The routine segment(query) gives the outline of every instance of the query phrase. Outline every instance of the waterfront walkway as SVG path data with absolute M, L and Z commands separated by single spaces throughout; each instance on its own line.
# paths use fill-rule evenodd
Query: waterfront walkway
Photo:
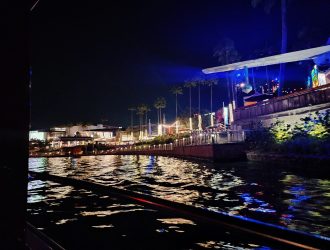
M 196 158 L 213 161 L 226 161 L 241 160 L 246 158 L 245 153 L 245 147 L 243 142 L 245 141 L 245 135 L 244 131 L 237 131 L 227 130 L 229 131 L 215 132 L 204 132 L 192 133 L 190 137 L 180 139 L 176 139 L 173 143 L 156 144 L 154 145 L 146 143 L 142 145 L 118 145 L 116 148 L 104 150 L 96 150 L 92 152 L 84 153 L 80 156 L 87 155 L 152 155 L 169 156 L 187 158 Z M 66 153 L 58 151 L 53 152 L 37 153 L 31 153 L 29 157 L 66 157 L 71 156 Z

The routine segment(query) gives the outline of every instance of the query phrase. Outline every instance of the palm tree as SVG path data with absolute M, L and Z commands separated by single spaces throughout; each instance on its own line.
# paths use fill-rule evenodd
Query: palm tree
M 163 124 L 164 122 L 162 115 L 162 109 L 166 108 L 166 103 L 167 105 L 166 100 L 166 99 L 162 97 L 160 100 L 160 123 Z
M 145 105 L 145 134 L 147 137 L 148 133 L 148 112 L 150 112 L 151 111 L 149 107 L 150 106 Z
M 185 82 L 184 87 L 189 88 L 189 102 L 190 100 L 189 105 L 190 105 L 189 110 L 189 117 L 191 117 L 192 99 L 191 101 L 191 89 L 197 86 L 197 83 L 193 80 L 188 80 L 186 81 Z
M 210 87 L 210 110 L 212 114 L 213 108 L 213 86 L 218 84 L 218 80 L 216 79 L 210 79 L 208 80 L 207 80 L 203 83 L 206 85 Z
M 191 113 L 192 106 L 191 93 L 191 89 L 197 86 L 197 83 L 193 80 L 187 80 L 189 81 L 185 81 L 184 87 L 189 88 L 189 102 L 190 100 L 189 105 L 189 129 L 192 130 L 192 111 Z
M 254 52 L 254 54 L 258 57 L 264 57 L 272 55 L 274 50 L 270 45 L 269 47 L 266 43 L 264 47 L 260 49 L 256 49 Z M 265 69 L 266 77 L 267 89 L 268 89 L 267 93 L 270 94 L 271 92 L 270 84 L 269 80 L 268 67 L 266 64 Z
M 183 92 L 183 91 L 181 86 L 175 86 L 177 87 L 173 87 L 171 90 L 172 94 L 174 94 L 176 99 L 176 118 L 177 120 L 178 103 L 177 96 L 184 93 Z
M 234 42 L 230 39 L 228 38 L 224 38 L 218 45 L 214 50 L 214 52 L 213 56 L 217 57 L 219 62 L 223 65 L 233 63 L 239 60 L 240 58 L 238 51 L 235 48 Z M 232 97 L 231 99 L 230 88 L 229 74 L 227 72 L 226 74 L 227 86 L 228 100 L 230 104 L 232 99 Z
M 177 116 L 178 112 L 177 113 L 178 109 L 178 105 L 177 96 L 184 93 L 183 92 L 183 91 L 181 86 L 176 86 L 172 88 L 171 91 L 173 95 L 174 93 L 176 100 L 176 117 L 175 122 L 176 120 L 176 125 L 177 125 Z M 177 126 L 176 127 L 176 132 L 178 132 L 178 130 Z
M 130 111 L 131 111 L 131 129 L 130 127 L 131 132 L 131 136 L 133 139 L 133 111 L 137 110 L 135 109 L 137 108 L 131 107 L 127 109 Z
M 195 81 L 198 86 L 198 112 L 199 116 L 201 112 L 200 111 L 200 98 L 201 100 L 200 95 L 200 87 L 202 83 L 202 80 L 200 79 L 195 79 Z
M 143 134 L 143 115 L 147 112 L 148 108 L 149 107 L 145 104 L 140 104 L 137 108 L 137 115 L 139 115 L 140 125 L 140 139 L 142 138 Z
M 287 25 L 286 21 L 287 11 L 287 1 L 285 0 L 281 0 L 281 34 L 282 32 L 281 41 L 281 54 L 286 53 L 287 51 Z M 267 14 L 269 14 L 276 1 L 274 0 L 251 0 L 251 4 L 253 8 L 257 7 L 262 1 L 264 4 L 264 9 Z M 282 91 L 284 83 L 285 65 L 286 64 L 280 64 L 280 68 L 279 85 L 278 94 L 282 96 Z
M 200 115 L 200 86 L 204 84 L 204 79 L 203 81 L 202 77 L 198 76 L 189 81 L 193 86 L 191 87 L 195 87 L 198 86 L 198 112 Z
M 166 107 L 166 101 L 164 97 L 158 97 L 155 102 L 154 105 L 154 106 L 157 110 L 158 122 L 158 124 L 162 124 L 161 108 L 162 109 Z
M 210 87 L 210 116 L 211 126 L 213 126 L 213 113 L 212 115 L 213 107 L 213 86 L 218 84 L 218 80 L 216 79 L 211 79 L 204 81 L 204 84 Z

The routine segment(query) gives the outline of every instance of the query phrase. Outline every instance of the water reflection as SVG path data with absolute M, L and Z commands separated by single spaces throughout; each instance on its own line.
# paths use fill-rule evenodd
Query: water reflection
M 173 214 L 168 214 L 147 208 L 140 205 L 124 202 L 112 197 L 97 194 L 87 190 L 81 189 L 76 189 L 70 186 L 63 186 L 49 181 L 45 182 L 31 181 L 29 185 L 29 189 L 28 196 L 31 201 L 35 200 L 34 196 L 43 194 L 43 198 L 37 202 L 28 202 L 28 220 L 39 229 L 52 238 L 66 249 L 180 249 L 196 249 L 199 242 L 209 242 L 221 239 L 221 244 L 231 246 L 235 249 L 249 249 L 248 246 L 252 244 L 258 247 L 262 247 L 257 241 L 249 239 L 243 239 L 229 233 L 215 230 L 209 230 L 209 225 L 206 227 L 188 219 L 173 217 Z
M 29 164 L 30 170 L 37 171 L 46 171 L 52 174 L 90 180 L 95 182 L 133 190 L 162 198 L 209 209 L 226 212 L 232 215 L 239 215 L 277 224 L 291 228 L 329 236 L 330 232 L 327 222 L 330 211 L 330 181 L 326 178 L 314 178 L 298 175 L 287 170 L 283 170 L 278 166 L 274 167 L 264 166 L 260 164 L 246 162 L 240 163 L 230 163 L 218 165 L 166 157 L 144 156 L 116 156 L 107 155 L 103 156 L 86 156 L 79 158 L 31 158 Z M 62 195 L 70 195 L 70 190 L 61 190 Z
M 178 225 L 182 224 L 191 225 L 197 225 L 192 221 L 187 219 L 179 218 L 167 218 L 163 219 L 159 219 L 157 220 L 163 223 L 163 224 Z

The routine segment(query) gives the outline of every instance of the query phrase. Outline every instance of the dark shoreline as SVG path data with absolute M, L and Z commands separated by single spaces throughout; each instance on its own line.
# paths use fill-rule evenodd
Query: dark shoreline
M 271 152 L 249 151 L 246 154 L 249 161 L 267 162 L 266 161 L 270 162 L 289 163 L 287 164 L 296 163 L 302 164 L 302 165 L 307 167 L 324 166 L 330 166 L 330 156 L 328 155 L 322 155 L 300 154 L 295 154 L 291 153 L 285 154 Z
M 229 143 L 225 144 L 213 144 L 197 145 L 181 146 L 175 147 L 171 149 L 161 149 L 157 148 L 151 149 L 141 149 L 135 150 L 127 149 L 123 150 L 121 149 L 113 151 L 109 150 L 95 154 L 82 154 L 78 155 L 60 154 L 43 154 L 31 155 L 30 153 L 30 158 L 37 157 L 74 157 L 94 155 L 148 155 L 163 156 L 183 158 L 192 159 L 200 159 L 209 161 L 220 162 L 225 162 L 246 160 L 245 144 L 239 143 Z

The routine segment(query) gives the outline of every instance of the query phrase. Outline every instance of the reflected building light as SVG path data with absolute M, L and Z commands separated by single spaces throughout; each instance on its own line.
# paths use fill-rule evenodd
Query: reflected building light
M 156 219 L 159 221 L 164 224 L 177 225 L 196 225 L 194 221 L 182 218 L 167 218 L 163 219 Z

